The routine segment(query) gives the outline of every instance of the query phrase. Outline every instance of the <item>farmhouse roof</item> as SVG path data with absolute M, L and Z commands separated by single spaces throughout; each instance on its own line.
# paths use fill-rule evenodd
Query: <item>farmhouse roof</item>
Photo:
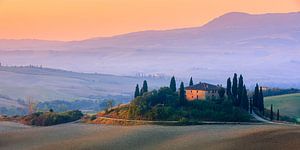
M 201 82 L 192 86 L 187 87 L 184 89 L 189 90 L 201 90 L 208 91 L 217 90 L 221 88 L 221 86 L 214 85 L 206 83 L 203 83 Z

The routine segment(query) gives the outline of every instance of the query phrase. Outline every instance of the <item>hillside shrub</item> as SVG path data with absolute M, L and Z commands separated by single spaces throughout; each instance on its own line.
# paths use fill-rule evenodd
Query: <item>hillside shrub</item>
M 82 112 L 78 110 L 74 110 L 76 111 L 70 111 L 61 113 L 47 112 L 40 112 L 34 113 L 30 115 L 26 116 L 22 118 L 22 122 L 29 125 L 42 126 L 48 126 L 53 125 L 70 122 L 78 120 L 83 116 Z

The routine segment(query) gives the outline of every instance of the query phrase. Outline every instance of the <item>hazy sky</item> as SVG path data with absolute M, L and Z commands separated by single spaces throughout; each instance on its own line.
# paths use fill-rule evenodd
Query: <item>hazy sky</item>
M 0 0 L 0 38 L 11 39 L 31 38 L 36 39 L 63 40 L 76 40 L 101 36 L 109 36 L 129 32 L 153 29 L 167 29 L 198 26 L 205 24 L 210 20 L 225 13 L 235 11 L 253 13 L 296 12 L 300 10 L 300 0 Z

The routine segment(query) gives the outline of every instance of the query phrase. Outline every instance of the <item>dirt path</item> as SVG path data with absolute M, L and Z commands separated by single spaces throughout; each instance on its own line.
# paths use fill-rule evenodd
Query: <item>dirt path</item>
M 134 126 L 113 126 L 99 125 L 77 124 L 66 124 L 49 127 L 40 127 L 26 128 L 15 130 L 11 130 L 7 132 L 0 132 L 0 149 L 6 150 L 7 149 L 17 150 L 21 149 L 28 150 L 43 149 L 47 150 L 58 149 L 86 150 L 101 149 L 110 149 L 114 150 L 125 149 L 135 150 L 142 149 L 199 149 L 203 150 L 224 149 L 243 149 L 243 150 L 260 148 L 262 147 L 268 149 L 268 146 L 274 150 L 283 148 L 279 146 L 274 146 L 274 144 L 289 146 L 290 149 L 297 148 L 292 146 L 300 146 L 300 128 L 280 125 L 211 125 L 189 126 L 158 126 L 154 125 Z M 286 142 L 292 145 L 289 145 L 282 144 L 282 142 Z M 253 144 L 250 146 L 245 146 L 245 144 Z M 3 126 L 0 122 L 0 129 Z
M 257 120 L 261 122 L 263 122 L 269 124 L 274 124 L 274 122 L 272 122 L 263 118 L 259 116 L 258 116 L 254 111 L 251 115 Z

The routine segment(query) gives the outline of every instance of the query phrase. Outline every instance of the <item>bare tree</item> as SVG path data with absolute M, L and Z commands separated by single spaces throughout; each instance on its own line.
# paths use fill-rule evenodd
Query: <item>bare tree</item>
M 28 103 L 28 113 L 31 114 L 35 112 L 36 112 L 36 103 L 33 98 L 32 96 L 27 96 L 26 99 Z

